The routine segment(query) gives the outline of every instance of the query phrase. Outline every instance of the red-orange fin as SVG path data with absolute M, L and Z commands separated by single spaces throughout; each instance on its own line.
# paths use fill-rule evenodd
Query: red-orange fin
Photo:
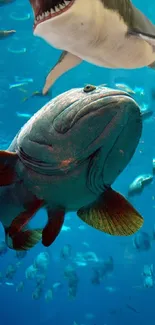
M 99 199 L 92 204 L 86 207 L 79 209 L 77 213 L 80 218 L 84 221 L 91 226 L 95 228 L 111 235 L 123 236 L 127 236 L 133 234 L 137 231 L 142 227 L 144 221 L 142 217 L 130 203 L 120 194 L 110 188 L 101 195 Z
M 13 183 L 15 178 L 15 170 L 14 166 L 18 158 L 18 156 L 15 152 L 11 152 L 3 150 L 1 150 L 0 153 L 0 186 L 5 186 L 9 185 Z
M 42 237 L 42 244 L 47 247 L 51 245 L 54 241 L 58 235 L 61 229 L 64 222 L 65 211 L 64 209 L 63 209 L 56 210 L 49 210 L 48 213 L 48 222 L 44 229 L 43 228 Z
M 8 230 L 8 232 L 11 237 L 18 232 L 19 232 L 25 227 L 40 208 L 44 205 L 44 201 L 35 197 L 33 201 L 29 203 L 24 206 L 25 210 L 26 211 L 21 212 L 12 222 Z
M 33 229 L 35 230 L 31 230 L 21 231 L 17 233 L 12 237 L 11 238 L 6 230 L 6 242 L 9 248 L 19 251 L 28 250 L 32 248 L 34 246 L 41 240 L 42 236 L 42 229 Z

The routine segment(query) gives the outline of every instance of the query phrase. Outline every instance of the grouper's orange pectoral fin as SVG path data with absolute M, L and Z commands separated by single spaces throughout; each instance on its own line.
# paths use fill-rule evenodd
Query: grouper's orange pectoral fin
M 0 186 L 5 186 L 9 185 L 13 183 L 15 178 L 15 164 L 18 158 L 18 156 L 15 152 L 11 152 L 3 150 L 0 150 Z
M 83 207 L 77 211 L 78 216 L 89 225 L 99 230 L 111 235 L 120 236 L 128 236 L 133 234 L 141 228 L 144 222 L 143 218 L 135 208 L 119 193 L 109 188 L 93 203 L 86 207 Z
M 48 210 L 48 222 L 46 226 L 44 228 L 42 234 L 42 244 L 47 247 L 51 245 L 54 241 L 58 235 L 59 234 L 64 222 L 65 212 L 65 210 L 63 209 L 60 209 L 56 210 Z
M 30 203 L 25 205 L 25 211 L 21 212 L 12 222 L 8 230 L 8 232 L 11 237 L 15 235 L 16 233 L 20 232 L 23 228 L 23 227 L 27 225 L 34 215 L 44 204 L 44 200 L 36 198 L 35 198 L 33 202 Z

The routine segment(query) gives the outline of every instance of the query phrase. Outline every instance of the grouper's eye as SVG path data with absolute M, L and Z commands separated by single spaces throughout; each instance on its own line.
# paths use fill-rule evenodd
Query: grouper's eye
M 83 92 L 90 92 L 96 89 L 97 88 L 93 85 L 86 85 L 83 90 L 85 91 Z

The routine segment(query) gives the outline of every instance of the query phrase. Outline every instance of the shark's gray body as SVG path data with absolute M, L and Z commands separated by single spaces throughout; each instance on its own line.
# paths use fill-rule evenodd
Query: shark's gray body
M 128 0 L 91 0 L 55 1 L 55 3 L 59 3 L 63 2 L 62 6 L 52 6 L 53 1 L 47 1 L 45 6 L 41 0 L 30 0 L 37 18 L 34 28 L 34 35 L 41 37 L 54 47 L 64 50 L 65 54 L 58 63 L 62 63 L 57 65 L 57 69 L 52 69 L 50 76 L 48 76 L 47 84 L 44 90 L 44 94 L 51 85 L 61 74 L 85 60 L 96 65 L 111 68 L 122 68 L 129 69 L 138 68 L 151 65 L 154 66 L 155 58 L 155 26 Z M 47 14 L 42 13 L 48 3 L 48 8 L 55 8 Z
M 86 88 L 73 89 L 57 97 L 48 103 L 31 118 L 24 126 L 17 135 L 8 149 L 7 155 L 5 160 L 5 151 L 1 153 L 0 158 L 1 164 L 5 161 L 5 166 L 13 166 L 14 179 L 10 185 L 2 187 L 0 193 L 0 218 L 5 229 L 8 229 L 15 218 L 31 206 L 36 199 L 44 202 L 43 206 L 49 211 L 56 211 L 62 208 L 66 211 L 77 211 L 82 207 L 91 204 L 97 200 L 101 194 L 105 192 L 106 188 L 111 186 L 117 177 L 124 169 L 132 157 L 140 139 L 142 126 L 140 111 L 136 103 L 127 93 L 103 87 L 95 87 L 89 86 L 90 90 Z

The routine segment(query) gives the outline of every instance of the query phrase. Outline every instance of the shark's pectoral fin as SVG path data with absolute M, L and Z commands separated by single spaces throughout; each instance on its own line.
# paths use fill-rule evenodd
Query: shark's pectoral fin
M 132 29 L 134 30 L 129 30 L 128 33 L 129 36 L 132 35 L 139 38 L 140 39 L 144 40 L 145 41 L 152 46 L 155 51 L 155 34 L 151 34 L 142 32 L 136 29 Z
M 48 222 L 44 229 L 43 228 L 42 237 L 42 244 L 47 247 L 51 245 L 54 241 L 60 232 L 64 222 L 65 210 L 62 208 L 60 208 L 56 210 L 48 210 Z
M 60 76 L 69 70 L 76 66 L 82 62 L 82 59 L 68 52 L 64 51 L 63 51 L 58 61 L 54 67 L 51 70 L 46 78 L 45 84 L 42 92 L 44 96 L 48 91 L 49 89 Z

